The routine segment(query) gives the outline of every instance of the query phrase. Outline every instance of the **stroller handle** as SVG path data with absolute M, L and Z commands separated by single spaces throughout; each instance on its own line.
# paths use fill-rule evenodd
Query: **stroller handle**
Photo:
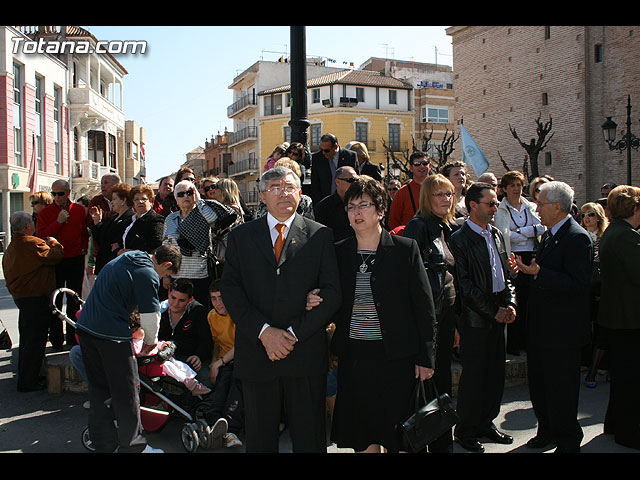
M 70 326 L 75 327 L 76 322 L 70 318 L 57 308 L 56 303 L 55 304 L 58 295 L 67 293 L 66 294 L 74 297 L 78 301 L 81 306 L 85 303 L 78 293 L 70 289 L 62 287 L 57 289 L 52 293 L 51 297 L 50 306 L 52 310 L 52 313 L 68 323 Z

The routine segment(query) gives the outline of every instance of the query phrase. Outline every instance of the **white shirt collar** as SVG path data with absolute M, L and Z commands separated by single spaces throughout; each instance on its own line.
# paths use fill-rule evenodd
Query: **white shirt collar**
M 288 219 L 282 222 L 278 220 L 273 216 L 269 213 L 267 213 L 267 222 L 272 241 L 273 244 L 278 235 L 278 231 L 275 229 L 276 225 L 281 224 L 285 224 L 285 228 L 284 235 L 286 239 L 286 235 L 287 236 L 296 213 L 295 211 Z

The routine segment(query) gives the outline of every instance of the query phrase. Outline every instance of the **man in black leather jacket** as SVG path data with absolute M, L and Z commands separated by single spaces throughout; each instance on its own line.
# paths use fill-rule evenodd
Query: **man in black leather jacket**
M 484 448 L 478 439 L 485 438 L 497 443 L 510 444 L 514 438 L 497 430 L 493 422 L 499 413 L 504 387 L 505 363 L 505 325 L 514 321 L 516 312 L 515 290 L 509 275 L 517 271 L 507 257 L 502 234 L 491 223 L 498 207 L 496 192 L 490 184 L 476 183 L 469 188 L 465 198 L 466 207 L 470 215 L 461 228 L 451 236 L 450 246 L 455 258 L 458 287 L 457 294 L 461 301 L 462 311 L 458 327 L 460 335 L 460 353 L 463 370 L 459 383 L 457 411 L 460 418 L 454 433 L 457 442 L 464 448 L 471 451 L 482 452 Z

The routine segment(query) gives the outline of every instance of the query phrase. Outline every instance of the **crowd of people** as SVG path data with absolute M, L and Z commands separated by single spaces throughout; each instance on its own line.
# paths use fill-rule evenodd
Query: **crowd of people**
M 437 170 L 428 154 L 416 150 L 409 158 L 410 178 L 403 184 L 372 163 L 365 143 L 352 142 L 341 148 L 335 134 L 322 135 L 319 150 L 308 157 L 301 143 L 277 145 L 267 160 L 259 181 L 260 202 L 250 210 L 232 178 L 198 178 L 188 167 L 161 179 L 156 193 L 147 185 L 128 186 L 112 173 L 102 177 L 100 194 L 72 201 L 69 183 L 58 179 L 49 192 L 32 194 L 33 213 L 17 212 L 11 216 L 12 240 L 2 259 L 7 286 L 19 309 L 18 391 L 25 392 L 46 388 L 40 372 L 48 339 L 54 350 L 71 349 L 75 364 L 89 385 L 89 432 L 98 451 L 157 451 L 146 443 L 140 419 L 135 356 L 147 354 L 169 340 L 176 345 L 171 371 L 195 394 L 211 399 L 204 420 L 225 446 L 246 445 L 246 452 L 277 452 L 279 434 L 288 427 L 294 452 L 326 452 L 327 421 L 336 446 L 361 452 L 404 451 L 409 449 L 398 425 L 413 413 L 415 393 L 421 382 L 433 392 L 452 394 L 452 359 L 462 364 L 456 403 L 458 424 L 425 447 L 425 452 L 452 453 L 454 440 L 469 451 L 483 452 L 483 441 L 510 444 L 514 438 L 495 427 L 504 389 L 506 355 L 526 355 L 530 397 L 537 421 L 537 434 L 526 445 L 534 450 L 555 447 L 557 452 L 578 452 L 583 435 L 577 418 L 580 383 L 596 389 L 598 372 L 605 370 L 611 387 L 604 428 L 620 444 L 640 450 L 640 349 L 640 187 L 604 184 L 600 197 L 577 207 L 572 186 L 548 176 L 528 180 L 522 172 L 484 173 L 474 182 L 464 162 L 448 162 Z M 50 312 L 50 294 L 63 286 L 86 297 L 84 306 L 68 295 L 65 314 L 78 320 L 74 329 Z M 137 315 L 138 325 L 131 327 L 131 314 Z M 303 179 L 311 179 L 303 193 Z

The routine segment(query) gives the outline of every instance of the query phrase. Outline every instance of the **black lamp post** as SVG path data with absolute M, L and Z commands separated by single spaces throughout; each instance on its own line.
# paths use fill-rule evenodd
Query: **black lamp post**
M 301 143 L 305 148 L 305 153 L 308 153 L 308 128 L 310 123 L 307 119 L 307 91 L 306 60 L 306 34 L 304 26 L 290 26 L 291 55 L 291 118 L 289 122 L 291 129 L 291 141 Z
M 627 154 L 627 184 L 632 185 L 631 152 L 631 148 L 638 150 L 640 147 L 640 139 L 631 133 L 631 110 L 630 95 L 628 96 L 627 111 L 627 129 L 623 136 L 619 141 L 615 142 L 617 124 L 611 120 L 611 117 L 607 117 L 607 119 L 602 125 L 604 138 L 609 146 L 610 150 L 617 150 L 620 152 L 626 150 Z

